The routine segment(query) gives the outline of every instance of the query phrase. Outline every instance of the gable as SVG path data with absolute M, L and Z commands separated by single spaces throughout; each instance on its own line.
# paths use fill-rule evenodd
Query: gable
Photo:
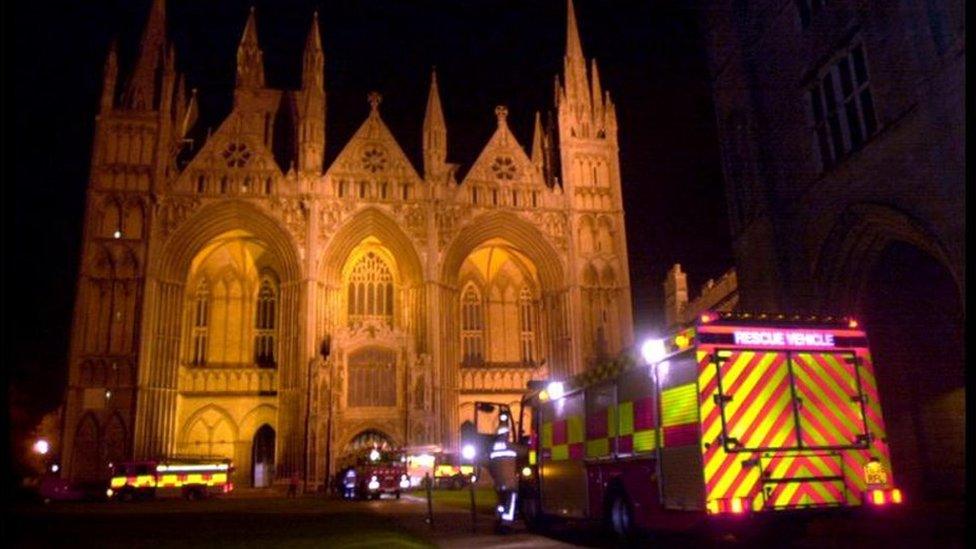
M 485 183 L 499 185 L 541 182 L 535 167 L 504 121 L 500 120 L 498 127 L 464 178 L 462 185 L 469 182 Z
M 375 109 L 346 144 L 336 159 L 326 171 L 326 177 L 330 179 L 350 178 L 419 183 L 422 179 Z

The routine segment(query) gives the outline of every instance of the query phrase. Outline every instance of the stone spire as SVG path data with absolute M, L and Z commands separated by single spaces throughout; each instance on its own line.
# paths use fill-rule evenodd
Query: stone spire
M 564 60 L 565 93 L 567 101 L 589 105 L 589 92 L 587 83 L 586 66 L 579 35 L 574 6 L 572 0 L 567 0 L 567 26 L 566 49 Z
M 100 112 L 105 113 L 113 109 L 115 102 L 115 92 L 118 72 L 117 55 L 117 42 L 113 38 L 104 64 L 103 77 L 103 86 L 101 95 Z
M 531 153 L 531 159 L 532 163 L 536 168 L 541 170 L 544 163 L 543 137 L 543 130 L 541 122 L 541 115 L 539 111 L 536 111 L 535 115 L 533 137 Z
M 299 123 L 301 127 L 299 138 L 298 169 L 303 172 L 321 174 L 324 163 L 325 139 L 325 119 L 324 62 L 317 12 L 315 12 L 306 42 L 303 58 L 302 86 L 299 108 Z
M 139 54 L 132 74 L 125 91 L 123 103 L 126 108 L 143 111 L 155 110 L 158 106 L 161 93 L 157 88 L 157 72 L 161 70 L 166 55 L 165 46 L 166 39 L 165 32 L 165 0 L 154 0 L 149 12 L 147 23 L 142 35 Z
M 313 21 L 307 37 L 303 58 L 303 70 L 302 74 L 303 84 L 303 88 L 308 89 L 313 87 L 324 88 L 324 57 L 321 42 L 317 11 L 313 13 Z
M 592 115 L 596 129 L 602 129 L 604 125 L 603 122 L 603 95 L 596 58 L 591 60 L 591 91 Z
M 236 84 L 237 88 L 264 88 L 263 55 L 259 47 L 256 27 L 254 7 L 252 5 L 237 52 L 237 69 Z
M 423 156 L 425 177 L 439 177 L 446 165 L 447 150 L 447 131 L 440 98 L 437 80 L 436 69 L 432 69 L 430 86 L 423 127 Z

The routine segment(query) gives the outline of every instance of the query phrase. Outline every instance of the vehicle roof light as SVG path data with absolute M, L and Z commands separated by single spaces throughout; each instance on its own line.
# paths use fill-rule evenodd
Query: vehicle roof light
M 560 381 L 554 381 L 549 383 L 546 390 L 550 398 L 554 400 L 557 400 L 563 397 L 564 393 L 564 384 Z
M 855 329 L 859 327 L 859 322 L 855 319 L 849 319 L 848 323 L 848 327 L 852 329 Z

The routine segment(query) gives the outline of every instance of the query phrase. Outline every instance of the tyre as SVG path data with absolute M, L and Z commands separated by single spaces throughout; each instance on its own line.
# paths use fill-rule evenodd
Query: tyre
M 533 495 L 523 495 L 520 505 L 520 512 L 522 517 L 525 522 L 528 529 L 533 532 L 543 532 L 547 530 L 548 523 L 541 511 L 539 499 Z
M 401 497 L 401 493 L 400 491 L 396 491 L 395 493 L 395 497 L 398 501 Z
M 203 499 L 203 494 L 201 490 L 197 489 L 188 489 L 185 494 L 185 498 L 189 501 L 198 501 Z
M 454 477 L 452 480 L 451 484 L 451 488 L 457 490 L 462 489 L 464 486 L 464 480 L 460 477 Z
M 632 505 L 626 495 L 622 490 L 617 490 L 612 493 L 609 503 L 607 515 L 607 525 L 612 534 L 619 540 L 626 541 L 634 539 L 636 532 Z

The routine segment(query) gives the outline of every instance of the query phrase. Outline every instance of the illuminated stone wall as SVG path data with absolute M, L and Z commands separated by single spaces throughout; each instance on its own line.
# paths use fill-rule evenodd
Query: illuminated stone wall
M 528 152 L 509 130 L 506 107 L 496 107 L 496 130 L 462 178 L 447 157 L 447 134 L 436 77 L 432 79 L 423 128 L 423 171 L 415 169 L 382 119 L 380 94 L 369 94 L 365 120 L 329 167 L 323 166 L 325 105 L 324 63 L 317 22 L 311 27 L 303 58 L 302 88 L 291 92 L 266 88 L 252 12 L 240 43 L 233 111 L 210 133 L 198 127 L 195 95 L 187 91 L 165 39 L 165 6 L 157 1 L 152 8 L 133 75 L 117 94 L 115 51 L 106 62 L 105 93 L 97 120 L 79 294 L 75 313 L 65 433 L 66 469 L 73 476 L 98 476 L 108 459 L 192 455 L 230 456 L 238 466 L 235 481 L 246 487 L 253 479 L 255 438 L 274 432 L 276 478 L 283 481 L 297 471 L 313 485 L 323 484 L 341 456 L 367 432 L 398 445 L 456 444 L 460 419 L 477 399 L 517 403 L 529 380 L 569 376 L 633 343 L 630 294 L 620 191 L 615 106 L 601 89 L 595 62 L 588 73 L 572 12 L 568 22 L 566 79 L 557 101 L 558 129 L 544 130 L 537 114 L 534 140 Z M 151 78 L 157 68 L 163 75 L 161 87 Z

